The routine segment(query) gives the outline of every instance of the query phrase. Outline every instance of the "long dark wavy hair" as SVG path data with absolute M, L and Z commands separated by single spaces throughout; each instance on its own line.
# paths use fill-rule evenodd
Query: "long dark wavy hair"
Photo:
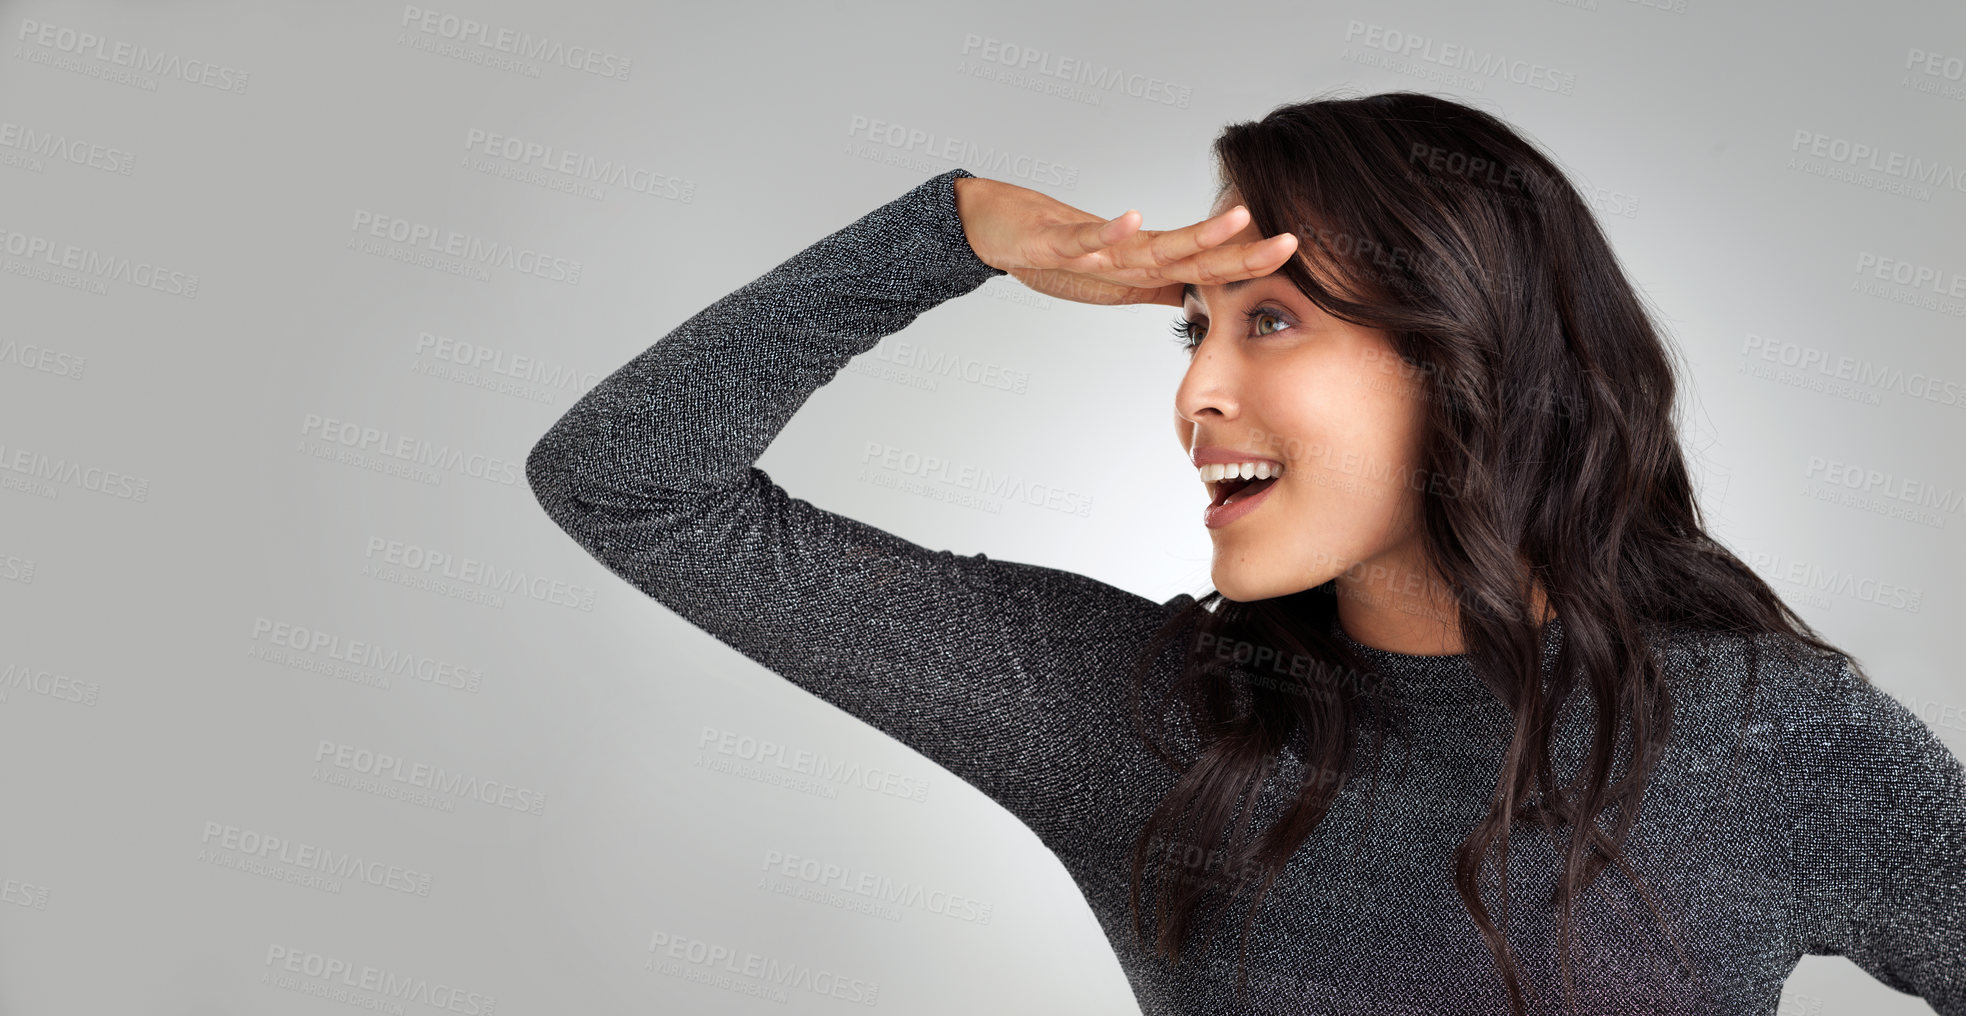
M 1747 642 L 1750 698 L 1762 643 L 1844 659 L 1745 564 L 1706 533 L 1676 429 L 1674 361 L 1588 206 L 1554 161 L 1496 116 L 1445 98 L 1403 91 L 1298 102 L 1224 129 L 1213 145 L 1222 187 L 1235 186 L 1262 235 L 1296 232 L 1301 253 L 1279 270 L 1326 313 L 1386 333 L 1426 406 L 1418 472 L 1446 481 L 1415 484 L 1427 563 L 1453 603 L 1470 665 L 1515 719 L 1487 813 L 1454 852 L 1454 883 L 1496 963 L 1514 1015 L 1526 1012 L 1523 971 L 1481 892 L 1483 869 L 1495 861 L 1503 925 L 1509 920 L 1507 849 L 1515 821 L 1568 837 L 1555 894 L 1565 997 L 1574 1003 L 1573 902 L 1612 864 L 1660 911 L 1623 852 L 1652 771 L 1671 733 L 1673 707 L 1654 642 L 1668 632 L 1721 633 Z M 1253 886 L 1242 942 L 1268 889 L 1353 775 L 1358 738 L 1369 730 L 1383 742 L 1388 718 L 1371 666 L 1334 633 L 1337 579 L 1291 595 L 1239 603 L 1212 591 L 1169 618 L 1136 659 L 1130 701 L 1139 720 L 1148 670 L 1171 639 L 1192 631 L 1179 671 L 1160 697 L 1199 735 L 1187 757 L 1153 744 L 1178 779 L 1134 842 L 1131 900 L 1134 928 L 1143 941 L 1142 887 L 1154 861 L 1154 951 L 1178 963 L 1188 936 Z M 1592 739 L 1582 774 L 1559 786 L 1549 750 L 1555 717 L 1579 688 L 1596 704 Z M 1267 830 L 1251 831 L 1254 794 L 1293 740 L 1307 774 L 1294 799 Z M 1310 661 L 1283 679 L 1256 680 L 1223 661 L 1227 644 Z M 1545 618 L 1531 615 L 1536 586 L 1559 621 L 1561 641 L 1545 678 Z M 1201 844 L 1201 865 L 1159 857 L 1165 844 Z

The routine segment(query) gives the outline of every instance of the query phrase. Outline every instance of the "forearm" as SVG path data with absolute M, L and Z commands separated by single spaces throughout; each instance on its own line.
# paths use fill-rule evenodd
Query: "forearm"
M 589 391 L 536 443 L 527 460 L 527 475 L 547 511 L 559 520 L 574 497 L 651 502 L 730 488 L 743 482 L 746 473 L 813 392 L 834 378 L 845 363 L 943 301 L 971 291 L 1001 272 L 980 262 L 967 243 L 953 185 L 968 175 L 959 169 L 939 174 L 833 233 L 695 314 Z

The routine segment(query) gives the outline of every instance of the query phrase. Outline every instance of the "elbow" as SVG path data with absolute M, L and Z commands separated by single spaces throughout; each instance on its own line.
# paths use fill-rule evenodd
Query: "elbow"
M 555 448 L 553 435 L 550 431 L 532 446 L 525 460 L 524 471 L 529 485 L 536 497 L 555 484 L 560 474 L 562 458 Z
M 596 486 L 596 482 L 605 483 L 610 472 L 590 454 L 550 432 L 530 449 L 525 462 L 525 477 L 535 500 L 551 522 L 577 543 L 597 553 L 605 544 L 597 534 L 613 513 L 608 508 L 621 500 L 617 494 Z
M 746 496 L 743 484 L 702 491 L 686 490 L 655 482 L 651 474 L 627 469 L 605 447 L 572 440 L 558 427 L 541 438 L 527 454 L 524 471 L 529 488 L 538 504 L 555 524 L 582 543 L 596 530 L 630 524 L 646 537 L 694 526 L 699 518 L 734 497 Z
M 576 505 L 576 479 L 582 471 L 578 463 L 578 454 L 567 446 L 556 427 L 534 444 L 526 457 L 524 471 L 528 485 L 536 501 L 550 518 L 561 527 L 570 529 L 574 522 L 574 509 Z
M 631 541 L 644 555 L 665 544 L 686 543 L 706 527 L 722 527 L 760 510 L 769 486 L 747 461 L 712 469 L 704 455 L 691 455 L 688 447 L 668 447 L 652 437 L 624 438 L 604 420 L 572 411 L 546 431 L 527 452 L 523 471 L 535 501 L 557 527 L 594 553 L 602 554 Z

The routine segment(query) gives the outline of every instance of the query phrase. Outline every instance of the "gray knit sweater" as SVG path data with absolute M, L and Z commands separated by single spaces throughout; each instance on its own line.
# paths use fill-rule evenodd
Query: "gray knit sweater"
M 1140 744 L 1123 711 L 1123 667 L 1160 620 L 1193 599 L 1184 593 L 1162 604 L 1068 571 L 931 549 L 792 497 L 753 465 L 805 400 L 848 362 L 941 302 L 970 292 L 997 274 L 969 248 L 953 200 L 958 168 L 932 177 L 695 314 L 583 396 L 530 451 L 526 475 L 546 513 L 605 567 L 702 630 L 794 684 L 903 742 L 1001 804 L 1046 843 L 1081 887 L 1147 1014 L 1500 1014 L 1508 1009 L 1491 957 L 1451 883 L 1452 850 L 1482 816 L 1510 730 L 1509 716 L 1459 656 L 1415 657 L 1359 646 L 1420 733 L 1388 740 L 1370 824 L 1360 837 L 1367 783 L 1351 781 L 1272 890 L 1251 930 L 1247 990 L 1234 997 L 1239 909 L 1210 947 L 1172 966 L 1134 943 L 1126 900 L 1132 838 L 1174 779 Z M 1747 697 L 1744 644 L 1713 637 L 1676 639 L 1664 651 L 1677 710 L 1674 742 L 1656 773 L 1627 852 L 1713 992 L 1704 998 L 1677 965 L 1642 900 L 1613 869 L 1588 890 L 1577 913 L 1578 996 L 1584 1013 L 1774 1014 L 1783 981 L 1804 953 L 1845 955 L 1888 986 L 1921 997 L 1944 1016 L 1966 1016 L 1966 768 L 1912 712 L 1835 660 L 1761 652 L 1758 698 Z M 1535 1013 L 1563 1012 L 1549 896 L 1559 857 L 1547 836 L 1529 829 L 1512 841 L 1510 935 L 1532 983 Z M 1271 821 L 1304 771 L 1290 751 L 1265 786 L 1257 821 Z M 1581 761 L 1588 707 L 1558 724 L 1558 765 Z M 1751 707 L 1740 764 L 1727 762 Z

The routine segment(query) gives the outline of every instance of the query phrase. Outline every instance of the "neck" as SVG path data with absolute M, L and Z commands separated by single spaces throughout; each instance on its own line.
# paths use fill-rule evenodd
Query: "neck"
M 1431 597 L 1395 593 L 1396 583 L 1388 581 L 1369 586 L 1348 583 L 1343 576 L 1338 581 L 1338 616 L 1345 633 L 1357 643 L 1392 653 L 1415 656 L 1439 656 L 1464 654 L 1467 650 L 1460 623 L 1458 608 L 1437 583 L 1426 587 L 1437 594 Z M 1530 610 L 1540 626 L 1555 616 L 1540 585 L 1532 588 Z

